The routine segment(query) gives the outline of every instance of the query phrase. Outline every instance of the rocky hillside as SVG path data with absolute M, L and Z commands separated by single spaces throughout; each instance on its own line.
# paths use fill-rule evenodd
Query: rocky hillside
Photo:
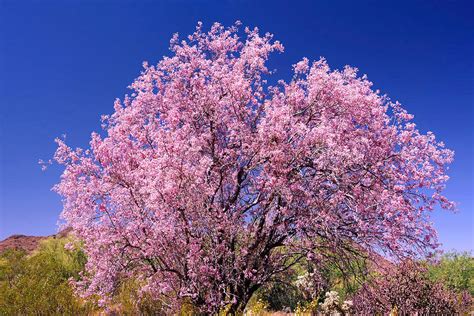
M 67 236 L 71 230 L 69 227 L 56 234 L 51 235 L 47 236 L 37 236 L 17 235 L 13 235 L 1 241 L 0 242 L 0 253 L 7 249 L 22 249 L 28 252 L 34 251 L 38 246 L 39 242 L 47 238 L 61 238 Z

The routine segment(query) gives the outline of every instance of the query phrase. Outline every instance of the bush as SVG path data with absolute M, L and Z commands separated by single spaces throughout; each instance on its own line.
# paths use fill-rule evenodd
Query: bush
M 68 315 L 86 314 L 94 309 L 93 303 L 87 303 L 76 297 L 68 280 L 79 276 L 79 272 L 83 269 L 86 259 L 82 251 L 78 250 L 69 251 L 64 248 L 65 244 L 72 241 L 70 238 L 60 239 L 51 238 L 42 242 L 38 250 L 30 256 L 22 250 L 8 250 L 0 254 L 0 315 L 35 315 L 40 314 L 49 315 L 70 314 Z
M 468 252 L 461 253 L 451 252 L 442 256 L 437 264 L 430 266 L 429 271 L 431 279 L 442 282 L 451 289 L 457 291 L 467 291 L 472 297 L 474 294 L 474 259 Z
M 462 293 L 457 293 L 449 289 L 440 282 L 435 282 L 429 278 L 429 274 L 426 266 L 412 261 L 406 261 L 390 269 L 362 286 L 353 299 L 356 314 L 366 315 L 369 314 L 388 314 L 395 310 L 400 314 L 405 315 L 419 314 L 424 315 L 455 315 L 470 311 L 471 303 L 471 297 Z
M 118 292 L 113 299 L 114 305 L 116 308 L 116 312 L 122 315 L 149 315 L 164 314 L 163 306 L 160 301 L 154 299 L 147 293 L 140 293 L 141 285 L 137 279 L 127 279 L 122 281 Z

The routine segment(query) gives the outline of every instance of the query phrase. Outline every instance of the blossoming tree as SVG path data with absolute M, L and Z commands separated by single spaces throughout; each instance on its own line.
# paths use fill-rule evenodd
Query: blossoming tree
M 66 166 L 60 182 L 54 189 L 63 197 L 63 219 L 83 241 L 88 258 L 87 270 L 81 283 L 84 295 L 99 294 L 105 303 L 124 277 L 138 277 L 144 285 L 142 290 L 153 294 L 171 309 L 178 308 L 183 301 L 190 301 L 200 310 L 211 313 L 226 308 L 231 313 L 242 310 L 254 292 L 302 259 L 321 264 L 328 260 L 349 261 L 344 259 L 362 252 L 367 255 L 385 253 L 391 256 L 410 256 L 427 252 L 436 246 L 435 232 L 428 220 L 429 211 L 438 203 L 445 209 L 453 206 L 441 193 L 447 178 L 445 174 L 446 165 L 452 160 L 452 153 L 430 133 L 420 134 L 410 116 L 401 106 L 375 91 L 365 76 L 358 77 L 356 68 L 346 67 L 341 71 L 331 70 L 324 59 L 310 63 L 306 58 L 295 65 L 293 79 L 270 88 L 264 78 L 270 74 L 265 64 L 271 52 L 283 50 L 283 46 L 269 34 L 260 35 L 257 29 L 245 29 L 244 40 L 235 26 L 227 28 L 215 23 L 207 33 L 198 25 L 196 31 L 182 42 L 175 35 L 171 42 L 172 57 L 165 57 L 154 66 L 144 63 L 144 70 L 131 86 L 133 94 L 115 102 L 115 113 L 103 117 L 104 135 L 93 133 L 89 149 L 72 149 L 59 139 L 55 159 Z

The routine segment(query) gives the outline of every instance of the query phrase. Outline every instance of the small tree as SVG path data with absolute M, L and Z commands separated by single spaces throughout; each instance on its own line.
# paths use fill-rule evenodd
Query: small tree
M 131 86 L 133 93 L 122 101 L 116 101 L 114 114 L 103 118 L 106 137 L 93 133 L 89 149 L 71 149 L 61 139 L 55 157 L 66 168 L 56 189 L 64 198 L 63 218 L 86 244 L 88 277 L 81 282 L 86 295 L 99 294 L 106 301 L 119 285 L 122 276 L 137 275 L 146 282 L 143 290 L 163 299 L 163 305 L 176 310 L 183 301 L 190 301 L 202 311 L 213 313 L 224 309 L 231 313 L 242 311 L 254 292 L 270 280 L 305 257 L 317 266 L 332 261 L 344 264 L 360 253 L 385 252 L 396 257 L 429 252 L 436 244 L 433 228 L 427 220 L 428 212 L 439 202 L 445 209 L 452 206 L 441 194 L 446 179 L 445 169 L 453 154 L 436 141 L 433 134 L 421 134 L 402 107 L 374 91 L 365 76 L 358 78 L 356 69 L 348 67 L 341 71 L 331 71 L 324 58 L 311 64 L 305 59 L 295 65 L 293 80 L 266 87 L 265 76 L 269 73 L 265 64 L 271 52 L 284 50 L 282 45 L 268 34 L 260 36 L 257 29 L 245 29 L 246 38 L 241 40 L 236 26 L 225 28 L 216 22 L 208 33 L 203 32 L 200 24 L 187 41 L 179 41 L 176 35 L 171 42 L 172 56 L 163 58 L 155 67 L 144 63 L 144 70 Z

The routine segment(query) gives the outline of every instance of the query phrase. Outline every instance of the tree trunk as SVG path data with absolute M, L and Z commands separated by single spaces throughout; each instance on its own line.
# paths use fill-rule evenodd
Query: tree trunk
M 236 302 L 237 303 L 232 304 L 227 313 L 227 315 L 234 316 L 242 316 L 244 313 L 246 307 L 252 296 L 259 287 L 260 289 L 260 285 L 254 285 L 245 291 L 241 291 L 240 293 L 246 293 L 241 295 L 240 295 Z
M 244 314 L 245 308 L 249 300 L 250 299 L 246 299 L 244 303 L 244 300 L 240 300 L 234 304 L 232 304 L 227 313 L 227 315 L 232 316 L 241 316 Z

